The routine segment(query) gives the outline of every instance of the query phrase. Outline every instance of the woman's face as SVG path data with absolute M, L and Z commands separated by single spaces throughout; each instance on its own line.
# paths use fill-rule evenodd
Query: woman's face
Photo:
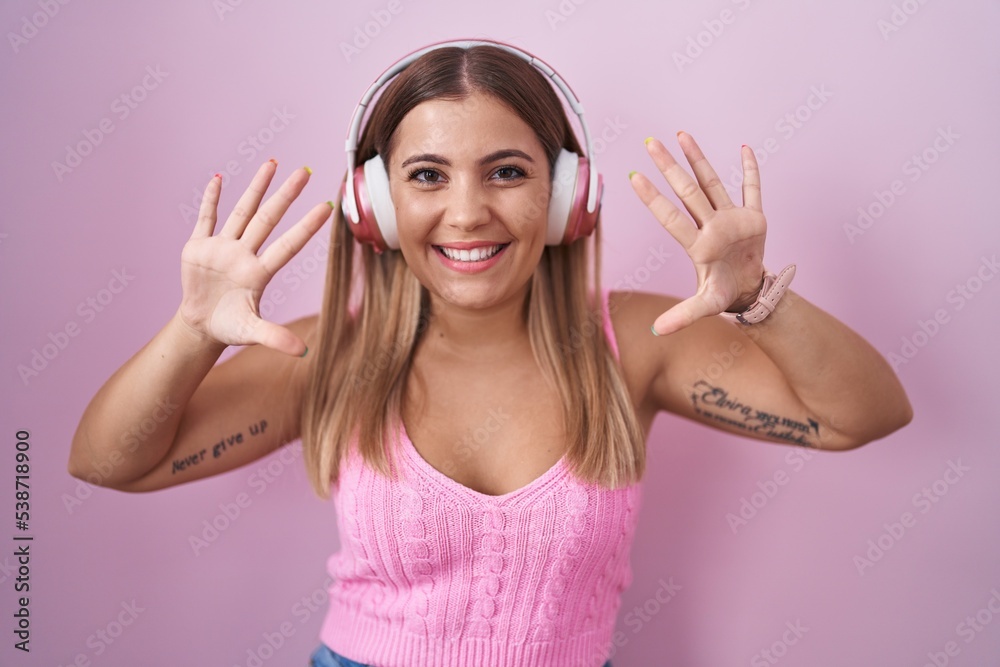
M 389 169 L 391 193 L 396 212 L 400 248 L 409 267 L 433 297 L 464 308 L 486 308 L 520 296 L 539 262 L 545 244 L 550 183 L 548 158 L 533 130 L 506 106 L 489 95 L 474 94 L 461 101 L 431 100 L 414 107 L 398 125 Z

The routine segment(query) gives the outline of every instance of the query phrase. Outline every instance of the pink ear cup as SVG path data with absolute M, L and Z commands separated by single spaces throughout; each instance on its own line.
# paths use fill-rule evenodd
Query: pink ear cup
M 347 224 L 354 237 L 362 244 L 367 243 L 373 246 L 376 253 L 380 254 L 386 250 L 387 246 L 373 211 L 364 174 L 364 165 L 355 168 L 354 183 L 355 200 L 358 206 L 359 222 L 355 224 L 347 214 Z M 346 180 L 341 189 L 341 198 L 344 199 L 346 192 Z
M 562 243 L 569 244 L 579 239 L 590 235 L 594 231 L 599 216 L 603 193 L 603 177 L 598 173 L 597 198 L 595 209 L 592 213 L 587 213 L 587 205 L 588 187 L 590 175 L 590 160 L 584 157 L 580 157 L 578 165 L 578 173 L 571 206 Z

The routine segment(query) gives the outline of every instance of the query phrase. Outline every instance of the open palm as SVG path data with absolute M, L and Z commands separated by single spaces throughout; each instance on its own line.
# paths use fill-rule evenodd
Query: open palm
M 759 170 L 752 150 L 744 146 L 741 153 L 743 170 L 743 207 L 735 206 L 717 175 L 692 137 L 680 131 L 677 138 L 698 180 L 693 179 L 673 158 L 662 143 L 652 138 L 647 140 L 647 150 L 669 185 L 681 200 L 691 217 L 684 216 L 643 174 L 635 172 L 629 176 L 633 189 L 662 225 L 681 245 L 693 262 L 697 277 L 697 290 L 694 295 L 680 302 L 657 318 L 652 329 L 659 334 L 668 334 L 690 325 L 700 318 L 721 313 L 727 310 L 741 310 L 753 302 L 761 288 L 764 272 L 763 261 L 766 221 L 761 206 Z
M 179 311 L 182 321 L 202 337 L 228 345 L 260 344 L 292 355 L 302 355 L 306 344 L 287 328 L 261 318 L 259 312 L 260 299 L 268 282 L 310 239 L 330 215 L 330 203 L 318 204 L 292 227 L 276 239 L 258 256 L 261 246 L 308 181 L 310 172 L 305 168 L 296 170 L 264 205 L 259 205 L 276 170 L 276 163 L 269 161 L 262 166 L 219 233 L 214 235 L 222 179 L 217 174 L 206 188 L 196 225 L 182 252 L 181 274 L 183 297 Z

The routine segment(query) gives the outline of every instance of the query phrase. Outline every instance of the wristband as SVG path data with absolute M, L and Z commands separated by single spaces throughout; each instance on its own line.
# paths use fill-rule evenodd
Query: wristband
M 729 320 L 745 325 L 757 324 L 773 312 L 777 304 L 784 294 L 795 275 L 796 265 L 792 264 L 786 267 L 777 275 L 765 270 L 763 286 L 755 302 L 748 308 L 740 313 L 720 313 Z

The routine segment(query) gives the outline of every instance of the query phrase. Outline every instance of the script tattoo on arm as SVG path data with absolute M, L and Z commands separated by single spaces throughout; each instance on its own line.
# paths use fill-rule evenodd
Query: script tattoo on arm
M 764 412 L 731 398 L 726 390 L 699 379 L 694 385 L 691 395 L 692 404 L 696 413 L 707 418 L 753 434 L 759 435 L 813 448 L 818 445 L 811 439 L 820 437 L 818 421 L 807 418 L 808 424 L 789 418 Z
M 216 459 L 223 455 L 226 451 L 230 451 L 238 445 L 242 444 L 250 439 L 244 437 L 244 433 L 241 431 L 225 437 L 208 447 L 182 458 L 173 460 L 171 474 L 175 474 L 186 469 L 197 465 L 203 462 L 210 451 L 211 457 Z M 263 434 L 269 424 L 265 419 L 250 425 L 248 430 L 250 438 Z

